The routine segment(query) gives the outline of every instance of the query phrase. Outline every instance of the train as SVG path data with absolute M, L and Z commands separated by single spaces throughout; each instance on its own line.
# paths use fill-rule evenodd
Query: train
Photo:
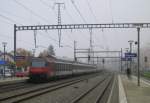
M 52 78 L 60 78 L 64 77 L 73 76 L 84 74 L 92 73 L 97 71 L 97 69 L 96 65 L 92 65 L 84 63 L 77 62 L 68 60 L 58 59 L 54 58 L 56 59 L 46 58 L 32 58 L 31 63 L 31 65 L 29 71 L 29 79 L 32 81 L 39 81 L 48 80 Z

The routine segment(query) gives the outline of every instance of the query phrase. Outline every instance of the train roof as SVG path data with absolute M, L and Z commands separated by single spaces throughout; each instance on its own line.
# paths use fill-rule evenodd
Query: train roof
M 31 61 L 45 61 L 54 63 L 58 63 L 69 64 L 82 65 L 84 65 L 95 66 L 90 64 L 74 61 L 75 60 L 70 60 L 62 58 L 50 57 L 43 57 L 45 58 L 41 57 L 43 58 L 39 57 L 34 57 L 34 59 L 33 57 Z

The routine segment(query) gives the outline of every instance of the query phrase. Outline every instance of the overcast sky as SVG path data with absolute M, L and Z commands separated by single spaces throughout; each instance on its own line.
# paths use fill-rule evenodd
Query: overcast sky
M 0 0 L 0 50 L 3 50 L 2 43 L 3 41 L 7 42 L 7 51 L 13 50 L 13 24 L 22 25 L 26 25 L 49 24 L 57 24 L 57 6 L 53 4 L 57 2 L 61 2 L 65 3 L 65 6 L 62 6 L 61 10 L 62 24 L 96 23 L 125 23 L 134 22 L 132 23 L 139 22 L 150 22 L 150 0 Z M 58 43 L 58 39 L 57 30 L 43 31 L 37 31 L 37 45 L 41 45 L 36 49 L 36 55 L 51 44 L 53 45 L 56 51 L 56 55 L 61 56 L 73 57 L 73 41 L 76 40 L 78 48 L 89 48 L 89 35 L 90 33 L 88 29 L 86 30 L 62 30 L 62 38 L 61 45 L 65 46 L 59 49 Z M 137 40 L 137 33 L 136 29 L 93 29 L 93 45 L 95 45 L 95 50 L 120 50 L 120 48 L 125 48 L 129 47 L 128 40 Z M 34 49 L 34 40 L 33 31 L 18 31 L 17 34 L 17 48 L 21 47 L 30 50 Z M 150 29 L 141 29 L 141 47 L 147 46 L 150 42 Z

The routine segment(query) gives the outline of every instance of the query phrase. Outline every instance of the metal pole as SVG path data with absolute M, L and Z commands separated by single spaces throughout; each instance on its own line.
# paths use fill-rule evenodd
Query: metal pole
M 7 43 L 8 42 L 2 42 L 2 44 L 4 48 L 4 53 L 3 51 L 4 57 L 4 63 L 3 67 L 4 65 L 3 74 L 4 79 L 5 77 L 5 67 L 6 63 L 5 54 L 6 53 L 5 50 Z
M 127 41 L 129 42 L 130 48 L 130 53 L 132 53 L 132 43 L 135 41 L 132 40 Z M 130 66 L 130 71 L 132 68 L 132 59 L 131 57 Z
M 14 62 L 16 65 L 16 24 L 14 24 Z M 14 67 L 14 75 L 16 71 Z
M 76 41 L 74 41 L 74 61 L 77 61 L 76 54 Z
M 64 6 L 66 5 L 63 3 L 56 3 L 54 4 L 58 6 L 58 16 L 57 17 L 58 21 L 58 25 L 61 25 L 61 7 L 60 9 L 61 5 L 65 5 Z M 61 47 L 60 42 L 61 44 L 61 29 L 58 29 L 58 33 L 59 43 L 59 47 Z
M 4 61 L 5 61 L 5 47 L 6 47 L 6 44 L 4 44 Z M 5 64 L 4 64 L 4 78 L 5 78 Z M 7 63 L 5 62 L 5 63 Z
M 122 47 L 121 49 L 121 73 L 122 71 Z
M 126 61 L 127 68 L 128 70 L 128 57 Z M 126 48 L 126 53 L 128 53 L 128 49 L 130 48 Z
M 138 34 L 138 39 L 137 37 L 138 41 L 137 43 L 138 45 L 138 49 L 137 47 L 138 51 L 138 86 L 140 86 L 140 28 L 138 26 L 137 30 Z
M 104 68 L 105 61 L 103 57 L 102 61 L 103 65 L 103 70 Z
M 98 55 L 97 57 L 97 66 L 98 64 Z

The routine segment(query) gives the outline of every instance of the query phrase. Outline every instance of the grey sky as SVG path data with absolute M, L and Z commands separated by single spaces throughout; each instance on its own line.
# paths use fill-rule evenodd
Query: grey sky
M 62 24 L 95 23 L 102 23 L 135 22 L 150 22 L 150 0 L 73 0 L 77 8 L 79 9 L 81 14 L 85 20 L 83 20 L 75 8 L 74 4 L 71 2 L 72 0 L 0 0 L 0 42 L 1 46 L 0 50 L 2 50 L 2 42 L 4 41 L 8 42 L 7 47 L 7 51 L 13 50 L 13 24 L 15 23 L 18 25 L 22 24 L 25 25 L 48 24 L 57 24 L 57 7 L 53 5 L 56 2 L 65 2 L 65 9 L 61 8 L 62 14 Z M 37 36 L 37 45 L 42 45 L 37 50 L 36 54 L 37 54 L 50 44 L 54 45 L 56 51 L 56 55 L 63 56 L 73 57 L 73 40 L 76 40 L 79 48 L 85 48 L 89 47 L 89 30 L 62 30 L 62 41 L 63 48 L 58 48 L 58 36 L 56 30 L 50 31 L 38 31 Z M 100 45 L 99 48 L 95 47 L 96 50 L 103 50 L 109 48 L 109 50 L 120 50 L 121 47 L 124 48 L 128 47 L 128 40 L 132 39 L 133 40 L 137 39 L 136 29 L 93 29 L 93 45 Z M 34 46 L 33 31 L 22 31 L 17 33 L 17 47 L 21 47 L 29 50 L 33 50 Z M 141 29 L 141 42 L 142 40 L 141 46 L 144 46 L 148 44 L 150 39 L 149 32 L 150 34 L 150 29 Z M 21 5 L 23 3 L 24 7 Z M 12 21 L 6 19 L 8 18 Z

